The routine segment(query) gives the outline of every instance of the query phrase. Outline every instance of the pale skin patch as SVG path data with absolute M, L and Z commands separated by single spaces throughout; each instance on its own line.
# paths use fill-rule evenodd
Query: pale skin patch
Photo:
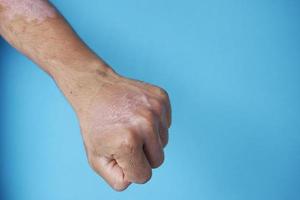
M 54 18 L 56 15 L 56 10 L 51 6 L 47 0 L 0 0 L 0 11 L 3 10 L 3 16 L 9 20 L 13 20 L 19 17 L 21 17 L 25 19 L 25 20 L 29 22 L 33 21 L 42 22 L 46 20 L 48 18 Z
M 137 114 L 137 109 L 143 107 L 148 108 L 152 107 L 151 106 L 148 101 L 147 96 L 142 94 L 137 93 L 133 92 L 128 93 L 126 92 L 116 95 L 108 95 L 107 99 L 102 98 L 94 99 L 94 105 L 92 105 L 93 109 L 93 113 L 91 113 L 91 118 L 95 120 L 96 123 L 93 126 L 93 131 L 98 132 L 98 133 L 108 128 L 113 127 L 117 125 L 122 125 L 125 127 L 130 126 L 134 121 Z

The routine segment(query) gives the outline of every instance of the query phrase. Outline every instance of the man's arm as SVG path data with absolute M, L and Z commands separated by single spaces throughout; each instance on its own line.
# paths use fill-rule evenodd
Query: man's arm
M 34 61 L 52 77 L 73 107 L 79 119 L 83 138 L 89 162 L 93 169 L 100 175 L 116 190 L 123 190 L 131 183 L 143 183 L 150 179 L 152 170 L 150 169 L 160 166 L 164 160 L 163 147 L 167 144 L 168 136 L 168 131 L 171 121 L 171 109 L 167 93 L 161 88 L 148 84 L 123 77 L 115 72 L 84 44 L 64 19 L 51 4 L 44 0 L 0 0 L 0 34 L 14 47 Z

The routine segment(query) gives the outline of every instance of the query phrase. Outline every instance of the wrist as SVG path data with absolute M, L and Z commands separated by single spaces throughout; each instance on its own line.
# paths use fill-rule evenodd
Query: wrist
M 118 78 L 119 76 L 114 70 L 101 60 L 99 58 L 94 60 L 88 60 L 83 63 L 79 65 L 66 66 L 62 67 L 54 73 L 51 73 L 51 75 L 67 99 L 71 104 L 77 113 L 85 110 L 85 106 L 87 106 L 95 93 L 97 93 L 101 86 L 108 82 L 112 82 Z

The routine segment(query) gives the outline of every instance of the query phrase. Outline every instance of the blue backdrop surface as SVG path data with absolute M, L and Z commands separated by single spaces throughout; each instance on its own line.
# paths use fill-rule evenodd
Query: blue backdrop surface
M 121 74 L 162 86 L 170 93 L 173 109 L 173 124 L 170 130 L 170 141 L 167 147 L 165 164 L 160 168 L 155 170 L 151 181 L 145 185 L 134 185 L 122 193 L 113 192 L 90 168 L 87 163 L 76 117 L 74 113 L 52 80 L 34 64 L 3 41 L 0 41 L 0 78 L 1 112 L 0 116 L 1 148 L 1 199 L 14 200 L 84 200 L 109 199 L 113 200 L 192 199 L 215 200 L 273 200 L 300 199 L 300 1 L 290 0 L 184 0 L 116 0 L 64 1 L 54 0 L 53 2 L 73 26 L 80 36 L 100 55 Z

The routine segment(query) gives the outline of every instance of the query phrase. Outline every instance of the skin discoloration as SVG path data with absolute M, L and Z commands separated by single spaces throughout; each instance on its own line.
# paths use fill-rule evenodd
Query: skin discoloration
M 48 1 L 44 0 L 0 0 L 0 10 L 4 8 L 3 16 L 7 17 L 10 21 L 18 17 L 24 17 L 24 19 L 30 22 L 33 21 L 41 22 L 48 18 L 52 18 L 56 16 L 56 11 L 53 7 L 49 5 Z
M 111 94 L 107 94 L 107 102 L 102 98 L 97 97 L 94 101 L 92 107 L 94 108 L 91 114 L 92 119 L 99 119 L 95 120 L 95 124 L 93 126 L 93 130 L 98 130 L 94 132 L 99 132 L 108 128 L 113 128 L 111 127 L 121 125 L 125 126 L 129 126 L 135 123 L 135 118 L 138 112 L 138 108 L 146 108 L 150 107 L 149 101 L 148 101 L 147 97 L 142 94 L 137 93 L 133 91 L 129 93 L 125 91 L 120 94 L 115 95 Z

